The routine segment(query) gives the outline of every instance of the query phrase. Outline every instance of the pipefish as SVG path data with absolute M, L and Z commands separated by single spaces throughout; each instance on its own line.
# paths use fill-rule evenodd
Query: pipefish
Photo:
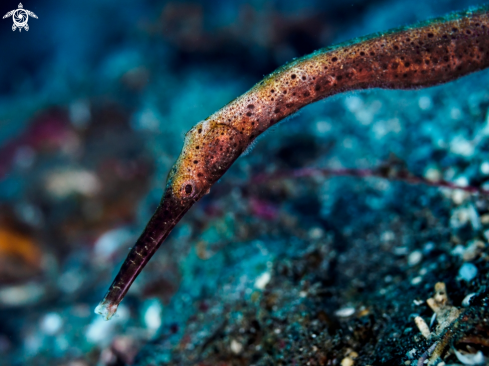
M 296 59 L 273 72 L 245 93 L 193 127 L 185 136 L 182 152 L 168 175 L 162 200 L 143 232 L 130 252 L 96 312 L 110 319 L 135 279 L 184 214 L 201 198 L 209 192 L 210 188 L 259 135 L 278 122 L 303 107 L 316 101 L 341 92 L 373 88 L 396 89 L 411 89 L 428 87 L 451 81 L 489 66 L 489 6 L 486 5 L 405 27 L 352 40 L 348 42 L 318 50 L 309 55 Z

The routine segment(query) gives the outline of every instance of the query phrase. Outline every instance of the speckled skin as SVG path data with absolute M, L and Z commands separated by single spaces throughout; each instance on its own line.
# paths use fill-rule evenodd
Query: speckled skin
M 256 137 L 284 118 L 292 114 L 304 106 L 332 95 L 346 91 L 375 88 L 398 89 L 410 89 L 426 87 L 447 82 L 489 66 L 489 7 L 482 7 L 408 27 L 366 37 L 332 47 L 323 49 L 288 63 L 268 76 L 247 92 L 192 128 L 186 135 L 184 145 L 180 156 L 168 175 L 165 192 L 160 205 L 125 261 L 104 299 L 96 310 L 109 319 L 139 273 L 176 224 L 192 205 L 208 192 L 211 186 L 220 178 Z

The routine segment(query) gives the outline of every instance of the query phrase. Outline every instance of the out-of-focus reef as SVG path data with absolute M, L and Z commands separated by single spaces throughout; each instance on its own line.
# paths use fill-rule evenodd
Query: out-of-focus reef
M 435 344 L 447 343 L 438 361 L 461 364 L 489 358 L 488 292 L 489 196 L 380 179 L 325 176 L 294 178 L 294 170 L 305 167 L 371 169 L 393 160 L 415 174 L 431 180 L 443 179 L 458 185 L 489 189 L 489 72 L 485 71 L 439 87 L 415 91 L 373 91 L 343 95 L 313 105 L 261 137 L 251 153 L 240 158 L 210 193 L 186 215 L 134 284 L 113 320 L 107 322 L 92 312 L 159 201 L 168 170 L 180 151 L 186 131 L 288 60 L 336 42 L 462 9 L 481 2 L 457 0 L 443 2 L 365 1 L 237 2 L 218 1 L 180 2 L 51 1 L 27 6 L 40 17 L 27 33 L 11 32 L 9 23 L 0 30 L 0 47 L 11 50 L 0 68 L 0 365 L 357 365 L 417 364 Z M 430 321 L 434 312 L 425 300 L 433 297 L 436 282 L 445 282 L 450 305 L 462 313 L 443 330 Z M 253 177 L 261 173 L 290 172 L 290 176 L 256 182 Z M 424 337 L 414 318 L 424 319 L 430 338 Z M 452 319 L 440 313 L 436 320 Z

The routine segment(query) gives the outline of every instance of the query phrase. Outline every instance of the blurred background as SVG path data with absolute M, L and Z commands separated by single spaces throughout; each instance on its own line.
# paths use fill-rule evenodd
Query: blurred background
M 193 364 L 175 350 L 194 352 L 192 347 L 213 332 L 199 316 L 211 312 L 216 318 L 243 306 L 266 286 L 279 263 L 326 247 L 328 264 L 323 285 L 330 287 L 329 300 L 321 300 L 324 309 L 338 309 L 366 289 L 377 289 L 385 276 L 401 281 L 415 274 L 400 273 L 414 250 L 428 256 L 436 246 L 447 253 L 475 238 L 489 240 L 487 201 L 477 201 L 468 194 L 375 179 L 337 178 L 298 179 L 253 183 L 250 179 L 258 173 L 312 167 L 369 169 L 385 163 L 393 154 L 418 175 L 489 188 L 488 72 L 483 72 L 444 86 L 418 91 L 372 91 L 339 96 L 305 108 L 300 114 L 262 136 L 253 151 L 240 159 L 201 202 L 185 217 L 134 284 L 114 319 L 107 323 L 93 312 L 159 201 L 168 170 L 180 152 L 185 132 L 287 61 L 332 44 L 484 3 L 476 0 L 445 0 L 414 2 L 407 0 L 304 0 L 298 1 L 228 0 L 174 1 L 152 0 L 25 1 L 21 4 L 39 17 L 29 19 L 29 31 L 12 31 L 12 17 L 0 21 L 0 365 L 122 365 L 134 363 L 140 349 L 139 364 Z M 242 342 L 226 341 L 231 351 L 218 348 L 212 355 L 242 355 Z M 0 2 L 1 15 L 19 7 L 17 0 Z M 427 283 L 423 290 L 429 296 L 433 283 Z M 385 257 L 374 257 L 382 246 Z M 385 268 L 377 277 L 372 269 Z M 348 294 L 340 296 L 342 285 Z

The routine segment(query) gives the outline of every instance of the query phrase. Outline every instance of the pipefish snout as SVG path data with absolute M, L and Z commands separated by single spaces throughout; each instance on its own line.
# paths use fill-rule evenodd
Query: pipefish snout
M 427 87 L 451 81 L 489 66 L 489 6 L 483 6 L 411 26 L 369 36 L 320 50 L 286 64 L 263 79 L 250 90 L 195 126 L 187 133 L 181 154 L 169 173 L 164 194 L 159 206 L 135 245 L 131 250 L 103 300 L 95 311 L 110 319 L 135 279 L 158 248 L 181 218 L 210 188 L 228 169 L 256 137 L 281 120 L 309 104 L 332 95 L 346 91 L 375 88 L 396 89 L 410 89 Z

